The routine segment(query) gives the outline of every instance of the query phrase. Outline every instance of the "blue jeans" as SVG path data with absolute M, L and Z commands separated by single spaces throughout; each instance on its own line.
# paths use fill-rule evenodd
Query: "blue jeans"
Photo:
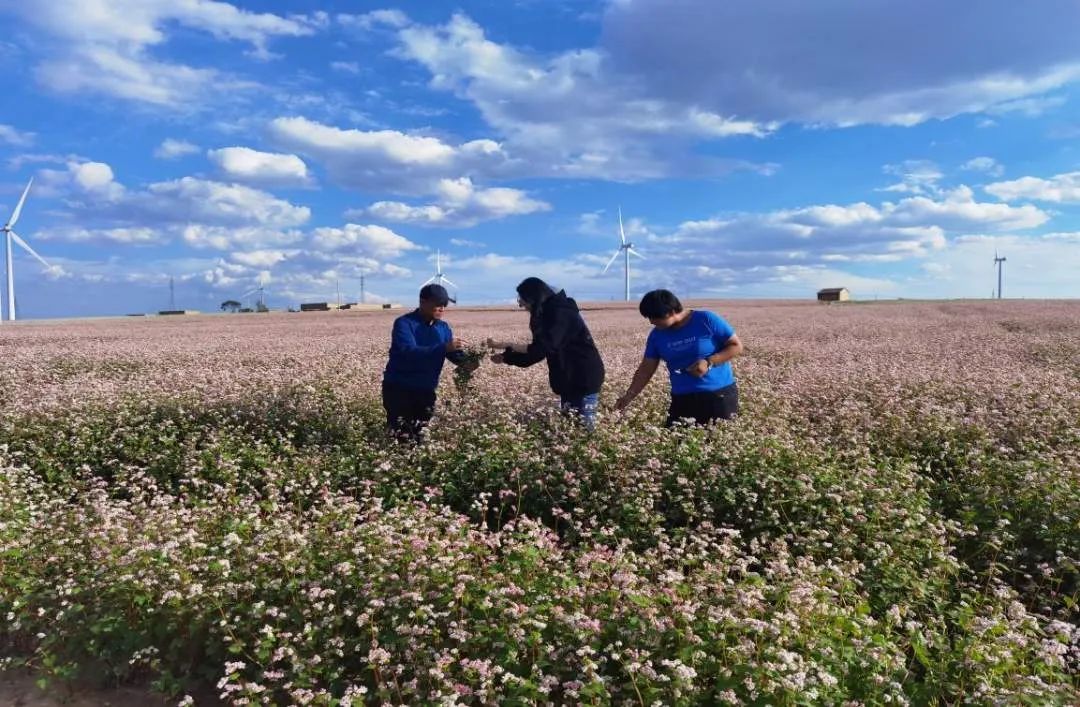
M 574 397 L 561 396 L 561 408 L 564 413 L 574 412 L 579 416 L 582 423 L 590 430 L 595 429 L 599 402 L 599 393 L 595 393 L 582 396 Z

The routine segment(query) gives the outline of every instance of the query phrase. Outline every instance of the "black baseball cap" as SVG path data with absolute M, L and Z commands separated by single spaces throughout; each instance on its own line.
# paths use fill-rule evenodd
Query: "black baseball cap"
M 421 300 L 431 301 L 440 306 L 447 306 L 450 301 L 449 295 L 446 289 L 442 286 L 438 284 L 427 284 L 420 291 L 419 296 Z

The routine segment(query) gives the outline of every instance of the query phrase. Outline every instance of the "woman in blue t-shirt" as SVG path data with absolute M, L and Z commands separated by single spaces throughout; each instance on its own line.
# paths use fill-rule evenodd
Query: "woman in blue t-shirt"
M 701 310 L 684 310 L 680 301 L 671 291 L 660 289 L 646 293 L 639 304 L 639 311 L 654 327 L 647 339 L 644 355 L 625 394 L 617 400 L 616 409 L 621 410 L 628 406 L 648 384 L 662 360 L 667 364 L 671 385 L 671 402 L 666 423 L 669 427 L 678 419 L 691 418 L 698 424 L 706 424 L 716 419 L 730 419 L 738 413 L 738 393 L 730 361 L 742 353 L 743 347 L 730 324 L 714 313 Z

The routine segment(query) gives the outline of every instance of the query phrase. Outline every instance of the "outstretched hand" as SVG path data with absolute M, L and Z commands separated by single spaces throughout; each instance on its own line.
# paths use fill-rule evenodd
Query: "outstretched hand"
M 446 343 L 445 348 L 446 353 L 450 353 L 463 350 L 466 346 L 464 341 L 460 339 L 455 337 Z

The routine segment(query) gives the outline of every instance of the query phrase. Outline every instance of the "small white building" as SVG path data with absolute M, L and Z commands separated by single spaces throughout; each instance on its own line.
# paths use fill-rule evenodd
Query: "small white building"
M 841 287 L 837 288 L 828 288 L 820 289 L 817 293 L 817 300 L 820 302 L 841 302 L 850 300 L 850 294 L 847 288 Z

